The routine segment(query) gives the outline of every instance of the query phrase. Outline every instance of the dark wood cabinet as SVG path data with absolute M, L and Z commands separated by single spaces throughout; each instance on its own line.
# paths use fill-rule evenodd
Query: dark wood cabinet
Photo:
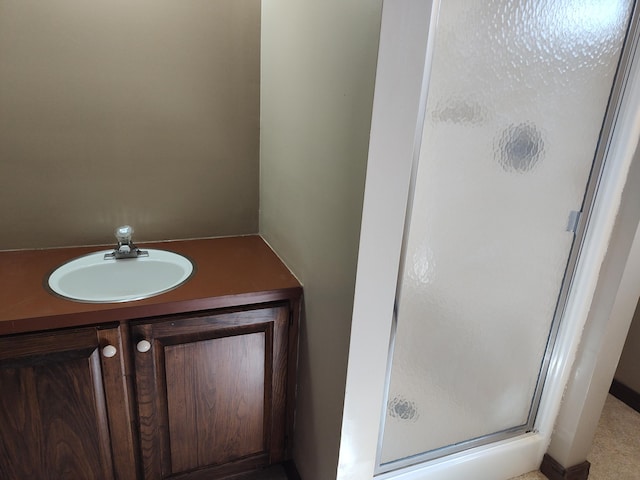
M 284 301 L 157 317 L 107 326 L 78 328 L 0 337 L 0 479 L 123 479 L 215 479 L 286 460 L 286 443 L 291 425 L 293 392 L 297 335 L 295 302 Z
M 183 478 L 210 479 L 285 460 L 287 382 L 290 309 L 287 303 L 260 306 L 249 309 L 233 309 L 194 315 L 180 315 L 138 323 L 132 327 L 132 338 L 136 346 L 135 358 L 142 459 L 145 479 Z
M 302 286 L 259 235 L 161 243 L 152 245 L 182 254 L 194 262 L 198 272 L 180 288 L 141 301 L 107 304 L 73 302 L 52 295 L 41 286 L 50 271 L 69 260 L 95 251 L 95 247 L 0 252 L 0 403 L 0 480 L 61 480 L 105 480 L 218 479 L 288 459 L 294 414 L 298 324 L 302 300 Z
M 126 374 L 126 352 L 123 347 L 120 326 L 103 329 L 90 327 L 0 338 L 0 479 L 135 479 L 137 472 L 136 445 L 130 406 L 129 384 Z M 102 347 L 112 346 L 107 358 L 102 355 Z

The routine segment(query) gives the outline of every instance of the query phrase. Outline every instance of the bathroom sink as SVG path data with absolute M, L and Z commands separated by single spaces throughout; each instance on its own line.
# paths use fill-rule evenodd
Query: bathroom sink
M 114 250 L 103 250 L 80 257 L 63 264 L 50 274 L 47 280 L 47 285 L 54 294 L 74 301 L 94 303 L 113 303 L 135 301 L 161 294 L 182 285 L 192 276 L 194 269 L 192 262 L 185 257 L 173 252 L 163 250 L 147 249 L 148 255 L 135 258 L 116 259 L 106 257 Z

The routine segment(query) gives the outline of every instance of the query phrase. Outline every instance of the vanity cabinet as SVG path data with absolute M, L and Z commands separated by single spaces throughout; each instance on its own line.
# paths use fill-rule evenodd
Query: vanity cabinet
M 301 285 L 259 236 L 167 242 L 152 245 L 190 257 L 196 266 L 196 274 L 182 286 L 157 296 L 133 302 L 106 304 L 72 302 L 52 295 L 42 287 L 43 279 L 57 266 L 95 250 L 92 246 L 64 249 L 0 252 L 0 404 L 0 479 L 77 480 L 105 480 L 218 479 L 286 460 L 293 423 L 299 316 L 302 296 Z
M 0 337 L 0 479 L 132 479 L 136 477 L 136 437 L 134 431 L 123 339 L 119 326 L 101 329 L 90 327 L 5 337 Z M 102 353 L 106 346 L 107 357 Z
M 91 327 L 0 337 L 0 479 L 143 479 L 156 480 L 168 478 L 211 479 L 223 477 L 285 460 L 288 422 L 289 353 L 294 313 L 288 301 L 156 317 L 109 327 Z
M 211 479 L 281 461 L 285 459 L 287 382 L 290 309 L 286 302 L 253 307 L 249 309 L 231 309 L 192 315 L 179 315 L 137 323 L 132 326 L 132 339 L 136 346 L 135 361 L 141 452 L 145 479 L 183 478 L 182 473 L 190 479 Z

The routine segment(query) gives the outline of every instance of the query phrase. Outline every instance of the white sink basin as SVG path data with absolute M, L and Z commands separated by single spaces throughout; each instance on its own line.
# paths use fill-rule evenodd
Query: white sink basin
M 176 288 L 188 280 L 194 272 L 194 267 L 191 261 L 183 256 L 169 251 L 148 249 L 148 256 L 135 258 L 117 259 L 105 259 L 104 256 L 114 250 L 100 251 L 74 259 L 57 268 L 48 278 L 48 286 L 55 294 L 74 301 L 96 303 L 113 303 L 134 301 L 154 296 Z

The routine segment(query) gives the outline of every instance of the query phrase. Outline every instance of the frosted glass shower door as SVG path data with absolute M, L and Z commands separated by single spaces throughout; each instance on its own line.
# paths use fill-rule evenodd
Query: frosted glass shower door
M 522 433 L 533 425 L 536 395 L 555 313 L 574 239 L 572 213 L 581 209 L 634 2 L 610 0 L 490 0 L 486 1 L 440 0 L 422 140 L 408 217 L 397 299 L 397 317 L 378 462 L 380 471 L 435 457 L 508 434 Z

